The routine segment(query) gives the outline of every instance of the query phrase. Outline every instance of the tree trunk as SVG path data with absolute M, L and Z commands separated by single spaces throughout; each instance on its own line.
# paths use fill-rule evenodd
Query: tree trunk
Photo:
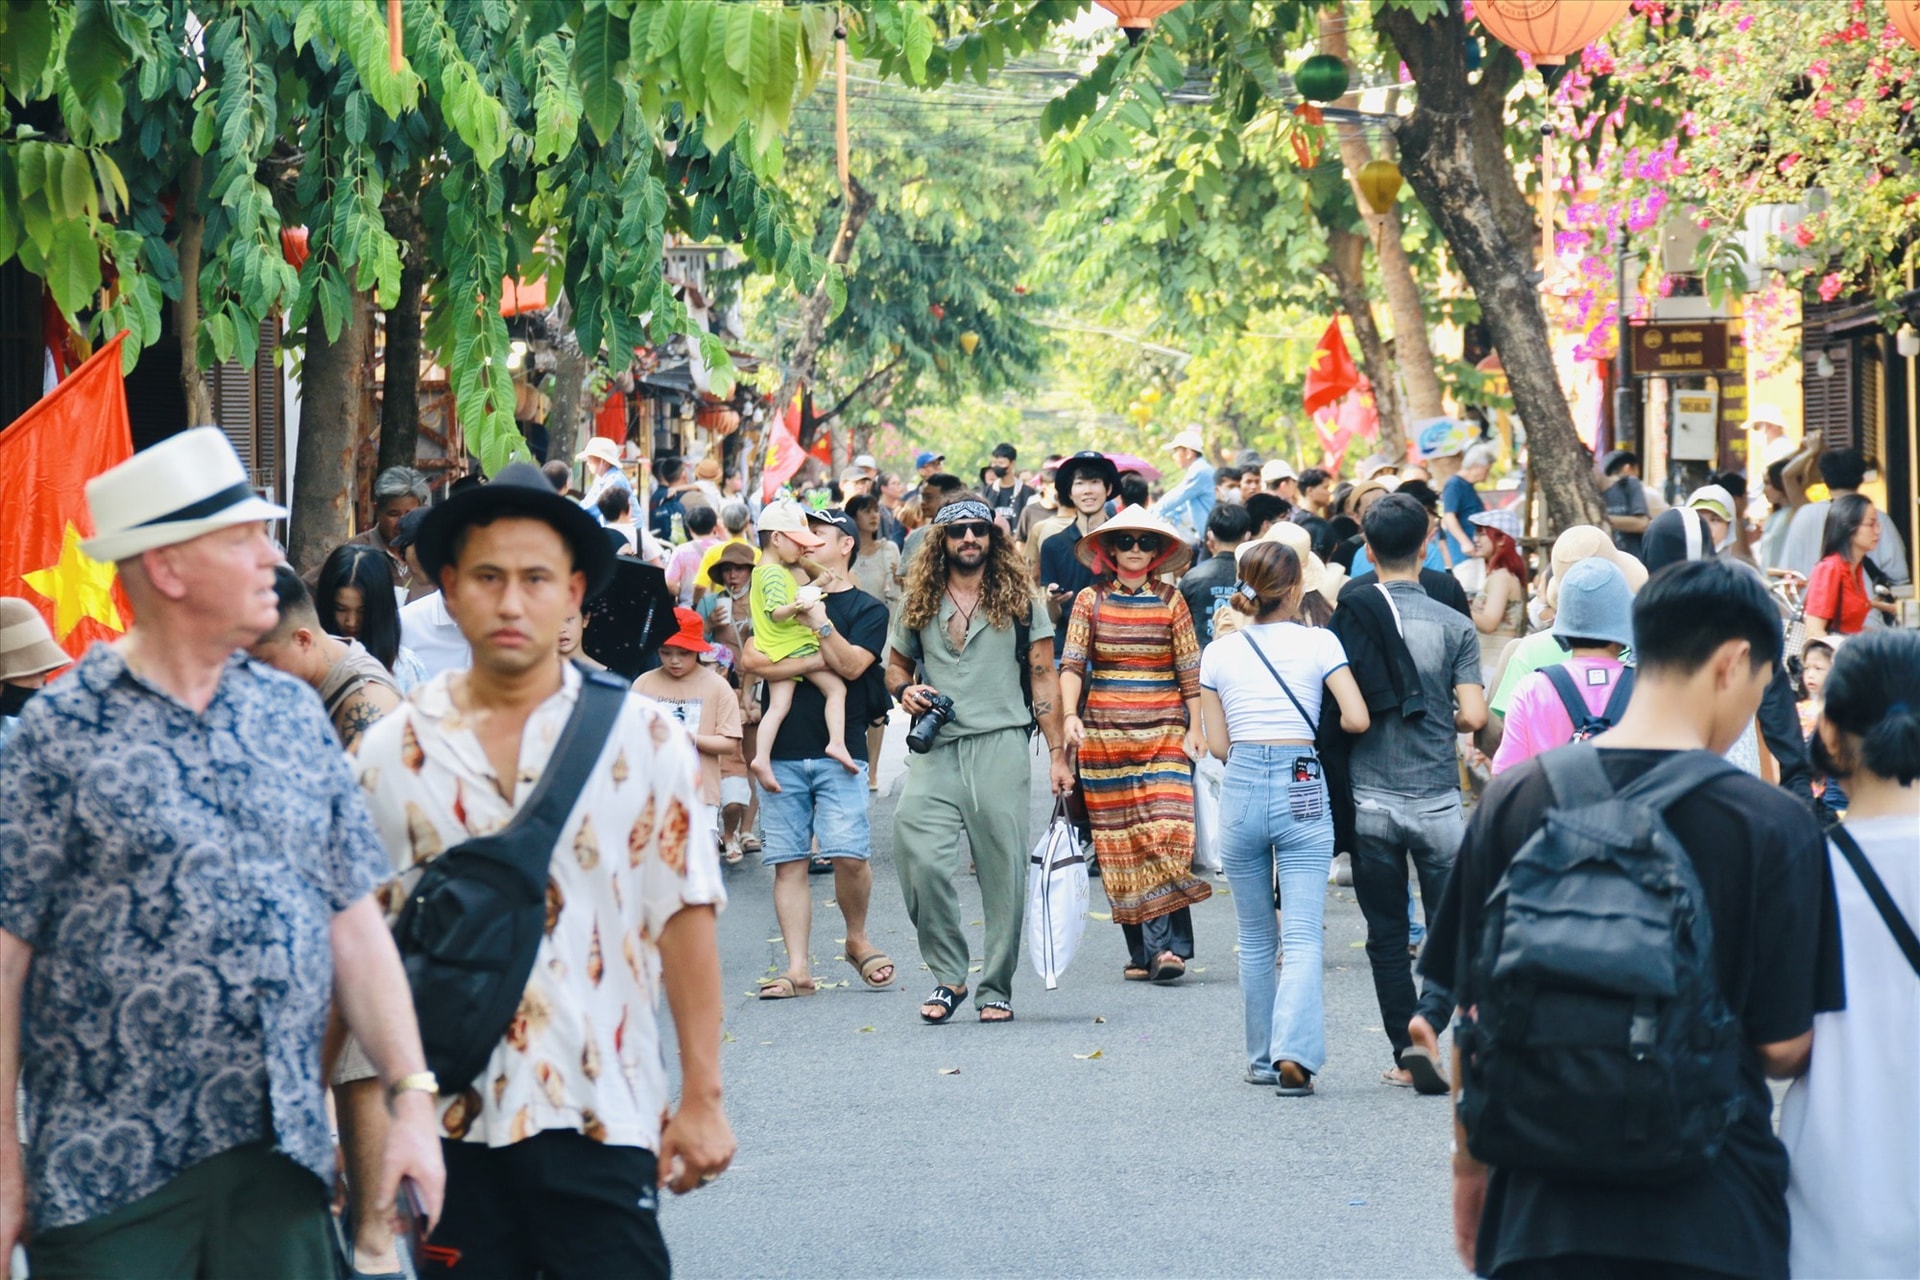
M 378 458 L 379 470 L 400 466 L 412 467 L 416 463 L 419 428 L 419 376 L 422 340 L 422 308 L 426 276 L 425 247 L 417 206 L 394 206 L 386 212 L 387 229 L 401 241 L 404 253 L 397 302 L 385 316 L 385 361 Z
M 584 388 L 591 362 L 572 331 L 570 303 L 563 292 L 551 307 L 545 320 L 547 335 L 555 357 L 555 367 L 549 411 L 544 424 L 548 434 L 546 461 L 560 460 L 573 465 L 580 442 L 580 429 L 583 419 Z
M 1403 244 L 1404 228 L 1395 206 L 1382 215 L 1374 213 L 1359 190 L 1359 173 L 1374 156 L 1359 125 L 1342 124 L 1335 129 L 1356 204 L 1366 222 L 1376 248 L 1380 276 L 1394 330 L 1394 353 L 1406 394 L 1403 415 L 1390 435 L 1386 414 L 1382 414 L 1382 451 L 1398 458 L 1404 456 L 1406 440 L 1404 431 L 1413 421 L 1442 416 L 1446 412 L 1419 287 Z M 1323 51 L 1344 60 L 1348 57 L 1345 5 L 1320 11 L 1320 44 Z M 1359 97 L 1351 93 L 1340 99 L 1338 105 L 1357 109 Z M 1376 398 L 1382 382 L 1375 377 Z
M 1353 231 L 1328 229 L 1328 257 L 1323 269 L 1336 286 L 1342 306 L 1351 320 L 1360 349 L 1362 367 L 1372 386 L 1380 428 L 1378 451 L 1399 461 L 1404 459 L 1406 447 L 1405 417 L 1387 348 L 1375 322 L 1365 287 L 1363 264 L 1364 237 Z
M 771 410 L 750 464 L 748 490 L 756 484 L 766 456 L 767 432 L 773 429 L 798 388 L 812 380 L 831 305 L 824 279 L 802 305 L 798 336 L 771 402 Z M 843 208 L 841 222 L 827 260 L 830 266 L 844 266 L 849 260 L 859 232 L 875 206 L 875 197 L 851 176 L 846 183 L 848 196 Z M 803 436 L 802 448 L 811 443 Z M 803 413 L 803 430 L 807 427 Z
M 1477 174 L 1505 234 L 1514 244 L 1526 246 L 1531 260 L 1536 260 L 1540 236 L 1534 209 L 1520 189 L 1507 153 L 1505 105 L 1507 95 L 1524 70 L 1516 55 L 1498 42 L 1487 42 L 1492 45 L 1478 83 L 1472 90 L 1472 119 L 1470 127 Z
M 302 410 L 296 462 L 289 559 L 302 574 L 314 570 L 332 549 L 350 537 L 351 493 L 355 446 L 367 424 L 367 399 L 364 386 L 371 342 L 372 302 L 366 294 L 353 295 L 337 341 L 329 342 L 316 307 L 308 326 L 302 377 Z
M 197 155 L 191 157 L 180 180 L 174 218 L 179 231 L 176 249 L 181 279 L 180 295 L 174 304 L 174 328 L 180 344 L 180 379 L 185 401 L 187 426 L 211 425 L 215 422 L 208 385 L 197 360 L 197 333 L 200 315 L 199 281 L 205 220 L 200 205 L 203 160 Z
M 1422 23 L 1403 8 L 1382 8 L 1375 17 L 1376 28 L 1391 39 L 1418 86 L 1418 107 L 1398 128 L 1403 167 L 1408 180 L 1444 235 L 1480 304 L 1527 433 L 1529 465 L 1545 497 L 1550 536 L 1575 523 L 1603 524 L 1603 510 L 1594 470 L 1575 429 L 1566 397 L 1559 383 L 1529 246 L 1515 243 L 1507 233 L 1479 175 L 1497 158 L 1476 154 L 1471 95 L 1460 50 L 1465 36 L 1464 19 L 1458 7 L 1448 6 Z

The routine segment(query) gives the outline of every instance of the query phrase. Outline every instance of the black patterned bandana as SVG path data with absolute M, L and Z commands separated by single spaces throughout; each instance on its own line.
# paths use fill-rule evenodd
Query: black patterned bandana
M 991 522 L 993 518 L 992 510 L 983 502 L 969 497 L 947 503 L 938 510 L 934 523 L 941 525 L 947 525 L 972 520 Z

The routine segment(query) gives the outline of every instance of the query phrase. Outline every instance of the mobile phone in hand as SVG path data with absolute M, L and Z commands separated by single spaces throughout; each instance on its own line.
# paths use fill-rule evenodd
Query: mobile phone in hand
M 402 1177 L 397 1198 L 398 1233 L 407 1240 L 416 1257 L 424 1247 L 429 1233 L 430 1216 L 424 1198 L 412 1177 Z

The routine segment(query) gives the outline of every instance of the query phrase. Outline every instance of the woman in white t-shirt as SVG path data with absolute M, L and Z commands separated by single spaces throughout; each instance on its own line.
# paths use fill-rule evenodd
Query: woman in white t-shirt
M 1844 952 L 1845 1010 L 1815 1014 L 1811 1068 L 1787 1091 L 1779 1134 L 1789 1153 L 1790 1271 L 1796 1278 L 1920 1277 L 1920 1093 L 1913 1076 L 1914 1051 L 1920 1044 L 1920 955 L 1907 957 L 1841 844 L 1849 836 L 1909 929 L 1920 929 L 1920 633 L 1880 631 L 1852 639 L 1834 656 L 1813 748 L 1815 766 L 1829 777 L 1844 778 L 1848 800 L 1845 827 L 1834 831 L 1829 856 Z
M 1289 546 L 1259 542 L 1240 558 L 1234 608 L 1254 621 L 1208 645 L 1201 662 L 1201 702 L 1209 750 L 1227 763 L 1220 806 L 1221 858 L 1234 892 L 1249 1083 L 1274 1084 L 1282 1096 L 1309 1095 L 1326 1056 L 1322 980 L 1324 899 L 1334 839 L 1327 793 L 1314 743 L 1323 697 L 1331 692 L 1340 710 L 1342 728 L 1357 735 L 1369 727 L 1368 711 L 1335 634 L 1294 622 L 1303 588 L 1300 561 Z M 1285 934 L 1274 917 L 1271 894 L 1277 867 Z M 1275 950 L 1284 950 L 1284 964 L 1276 980 Z

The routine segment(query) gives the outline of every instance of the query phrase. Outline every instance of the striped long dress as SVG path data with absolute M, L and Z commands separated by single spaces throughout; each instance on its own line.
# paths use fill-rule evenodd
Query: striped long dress
M 1151 583 L 1136 592 L 1105 582 L 1079 594 L 1069 624 L 1061 668 L 1080 674 L 1086 691 L 1079 770 L 1104 889 L 1116 924 L 1139 925 L 1208 899 L 1212 887 L 1191 873 L 1194 838 L 1191 762 L 1182 745 L 1187 724 L 1186 699 L 1198 697 L 1200 652 L 1188 609 L 1175 588 Z

